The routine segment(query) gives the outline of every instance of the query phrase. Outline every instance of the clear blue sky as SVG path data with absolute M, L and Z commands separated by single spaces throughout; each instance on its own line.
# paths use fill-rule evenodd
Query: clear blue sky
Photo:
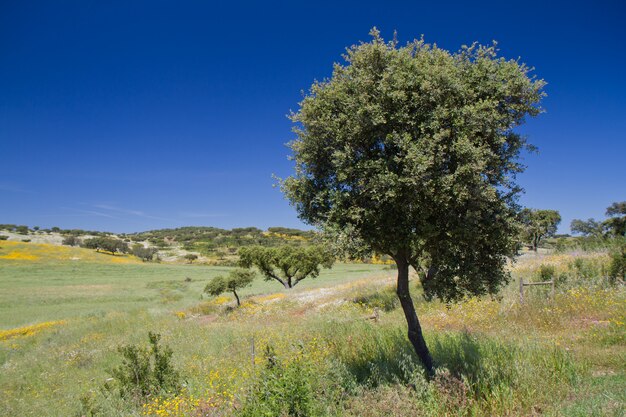
M 546 113 L 528 123 L 522 130 L 541 151 L 524 159 L 528 170 L 519 179 L 526 192 L 521 202 L 529 207 L 558 209 L 563 215 L 562 232 L 568 231 L 571 218 L 603 217 L 604 210 L 611 202 L 626 199 L 626 8 L 623 1 L 514 2 L 366 1 L 299 2 L 115 1 L 28 1 L 0 2 L 0 222 L 126 232 L 187 225 L 303 227 L 294 211 L 273 186 L 271 175 L 288 176 L 292 168 L 284 143 L 292 139 L 291 124 L 285 117 L 314 79 L 329 76 L 333 62 L 340 61 L 345 47 L 367 38 L 370 27 L 377 26 L 388 39 L 396 29 L 402 43 L 424 34 L 426 40 L 452 50 L 475 41 L 486 43 L 497 39 L 503 56 L 521 59 L 536 68 L 536 74 L 547 81 Z

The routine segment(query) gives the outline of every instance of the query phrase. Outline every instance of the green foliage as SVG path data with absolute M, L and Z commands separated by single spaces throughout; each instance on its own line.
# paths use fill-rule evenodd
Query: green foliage
M 590 218 L 585 221 L 577 219 L 573 220 L 570 225 L 571 232 L 575 234 L 580 234 L 586 236 L 601 237 L 603 234 L 603 227 L 602 223 L 598 222 L 592 218 Z
M 605 220 L 604 224 L 609 233 L 613 236 L 626 236 L 626 200 L 621 202 L 616 202 L 609 206 L 606 211 L 606 215 L 610 219 Z
M 182 387 L 180 374 L 174 368 L 172 362 L 173 351 L 168 347 L 163 347 L 158 344 L 162 336 L 156 333 L 148 332 L 150 347 L 132 345 L 122 346 L 118 350 L 122 357 L 122 364 L 111 372 L 112 376 L 116 379 L 119 385 L 119 393 L 124 398 L 139 399 L 158 394 L 174 394 L 179 392 Z
M 0 241 L 4 240 L 8 240 L 9 236 L 4 235 L 0 235 Z
M 104 251 L 112 253 L 129 253 L 129 248 L 127 243 L 119 239 L 108 237 L 95 237 L 93 238 L 85 239 L 82 244 L 83 247 L 91 249 L 95 249 L 97 251 Z
M 398 298 L 394 288 L 390 286 L 376 291 L 364 294 L 360 294 L 353 298 L 353 302 L 371 308 L 377 308 L 387 312 L 394 310 L 399 306 Z
M 539 281 L 550 281 L 555 278 L 556 274 L 556 269 L 554 265 L 550 265 L 542 264 L 539 269 L 538 274 Z
M 229 273 L 226 277 L 222 276 L 218 276 L 212 279 L 207 285 L 204 290 L 204 292 L 212 296 L 217 296 L 225 292 L 232 292 L 236 298 L 238 307 L 240 304 L 240 300 L 236 291 L 243 288 L 250 286 L 254 279 L 256 274 L 252 271 L 244 269 L 235 269 Z
M 310 276 L 314 278 L 319 275 L 321 267 L 327 268 L 331 268 L 334 262 L 334 257 L 326 250 L 320 246 L 301 247 L 285 246 L 277 248 L 266 248 L 259 246 L 241 248 L 239 254 L 240 256 L 239 265 L 245 268 L 257 267 L 266 280 L 275 280 L 279 282 L 286 288 L 292 288 L 304 279 Z
M 190 263 L 194 263 L 192 262 L 198 259 L 198 255 L 189 253 L 191 254 L 187 254 L 183 257 Z
M 14 230 L 16 233 L 23 234 L 28 234 L 30 230 L 29 230 L 28 226 L 22 225 L 18 226 L 16 226 Z
M 614 283 L 619 280 L 622 283 L 626 282 L 626 245 L 624 245 L 618 250 L 616 250 L 611 253 L 611 258 L 609 267 L 609 271 L 608 275 L 612 282 Z
M 145 262 L 154 260 L 155 256 L 158 252 L 158 249 L 149 247 L 145 247 L 144 245 L 140 244 L 134 244 L 131 250 L 131 253 L 141 259 Z
M 543 239 L 547 237 L 554 236 L 557 230 L 557 227 L 561 220 L 561 217 L 558 211 L 554 210 L 548 210 L 530 209 L 526 208 L 521 211 L 519 216 L 522 227 L 522 238 L 525 242 L 529 243 L 531 248 L 536 251 Z
M 298 361 L 287 363 L 281 362 L 274 352 L 273 348 L 268 345 L 265 351 L 265 357 L 266 365 L 247 400 L 241 413 L 242 417 L 269 417 L 282 416 L 307 417 L 316 415 L 313 405 L 316 400 L 311 385 L 311 370 L 304 364 Z
M 508 276 L 505 267 L 506 257 L 514 252 L 516 198 L 519 188 L 512 180 L 524 167 L 517 161 L 521 150 L 529 147 L 524 138 L 512 129 L 524 123 L 525 117 L 539 114 L 544 82 L 530 76 L 530 68 L 516 60 L 499 58 L 495 46 L 471 45 L 453 54 L 419 39 L 400 47 L 396 41 L 386 43 L 374 28 L 372 41 L 349 47 L 344 65 L 335 64 L 331 79 L 314 83 L 297 112 L 291 115 L 297 137 L 290 145 L 296 165 L 295 175 L 282 181 L 282 188 L 303 220 L 327 230 L 348 231 L 352 237 L 377 252 L 413 266 L 423 277 L 424 290 L 430 295 L 453 300 L 467 294 L 495 293 Z
M 591 218 L 586 221 L 575 219 L 571 222 L 570 228 L 573 233 L 581 234 L 586 237 L 607 238 L 616 238 L 626 236 L 626 201 L 612 203 L 606 210 L 605 215 L 609 218 L 601 222 L 599 222 Z
M 73 235 L 72 235 L 65 237 L 62 242 L 63 245 L 72 246 L 80 246 L 81 244 L 81 240 L 77 237 Z

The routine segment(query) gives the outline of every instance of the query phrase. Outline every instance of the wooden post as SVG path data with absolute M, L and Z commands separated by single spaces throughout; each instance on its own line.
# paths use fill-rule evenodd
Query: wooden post
M 251 355 L 252 365 L 254 369 L 255 363 L 255 346 L 254 335 L 251 339 Z
M 520 304 L 523 304 L 524 302 L 524 296 L 523 292 L 524 290 L 523 288 L 524 284 L 523 279 L 524 278 L 520 277 L 520 288 L 519 286 L 520 294 Z
M 552 277 L 551 284 L 551 296 L 553 302 L 555 299 L 555 277 Z

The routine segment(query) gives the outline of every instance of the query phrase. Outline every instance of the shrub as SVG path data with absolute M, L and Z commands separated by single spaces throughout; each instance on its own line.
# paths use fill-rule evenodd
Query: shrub
M 21 241 L 26 243 L 31 242 L 31 239 L 22 239 Z
M 63 245 L 72 246 L 80 246 L 81 242 L 81 241 L 78 237 L 71 235 L 66 237 L 65 237 L 62 242 Z
M 189 262 L 187 263 L 194 263 L 192 262 L 198 259 L 198 256 L 194 254 L 187 254 L 183 257 Z
M 287 416 L 302 417 L 314 415 L 313 405 L 314 399 L 310 371 L 304 364 L 298 361 L 283 362 L 279 360 L 271 346 L 267 346 L 265 353 L 266 365 L 255 384 L 251 394 L 244 405 L 241 415 L 245 417 L 262 417 Z
M 4 240 L 8 240 L 9 236 L 4 235 L 0 235 L 0 241 Z
M 124 398 L 139 399 L 158 394 L 174 394 L 180 392 L 182 387 L 180 373 L 173 368 L 172 357 L 173 351 L 168 347 L 159 346 L 160 334 L 148 332 L 150 347 L 130 345 L 119 347 L 118 351 L 123 357 L 122 364 L 111 372 L 119 384 L 119 394 Z
M 550 281 L 554 279 L 556 275 L 556 269 L 554 265 L 545 264 L 541 264 L 539 269 L 538 274 L 539 281 Z
M 135 256 L 141 259 L 145 262 L 154 260 L 155 256 L 159 250 L 155 248 L 147 248 L 140 244 L 135 244 L 132 248 L 131 253 Z

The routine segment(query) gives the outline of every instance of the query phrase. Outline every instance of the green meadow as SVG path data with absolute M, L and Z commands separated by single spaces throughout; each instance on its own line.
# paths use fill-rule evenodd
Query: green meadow
M 0 259 L 0 415 L 6 416 L 382 416 L 508 416 L 531 415 L 568 416 L 620 416 L 624 414 L 626 375 L 626 296 L 623 287 L 606 285 L 598 274 L 607 257 L 601 252 L 524 255 L 511 267 L 514 278 L 499 298 L 470 298 L 455 304 L 424 301 L 417 283 L 411 284 L 416 306 L 438 370 L 433 380 L 428 382 L 406 336 L 404 318 L 393 289 L 395 271 L 381 265 L 338 264 L 315 279 L 308 278 L 291 291 L 259 278 L 242 293 L 242 306 L 237 309 L 229 293 L 212 299 L 201 292 L 209 279 L 230 269 L 223 267 L 142 263 L 135 260 L 74 249 L 73 260 L 41 255 L 36 247 L 23 244 L 0 253 L 16 259 Z M 148 346 L 148 331 L 160 333 L 162 345 L 172 349 L 172 364 L 180 376 L 180 391 L 124 398 L 114 372 L 123 362 L 119 346 Z M 547 288 L 527 289 L 524 304 L 519 303 L 518 279 L 537 280 L 542 265 L 552 265 L 561 278 L 553 301 Z M 18 259 L 17 253 L 28 254 L 32 259 Z

